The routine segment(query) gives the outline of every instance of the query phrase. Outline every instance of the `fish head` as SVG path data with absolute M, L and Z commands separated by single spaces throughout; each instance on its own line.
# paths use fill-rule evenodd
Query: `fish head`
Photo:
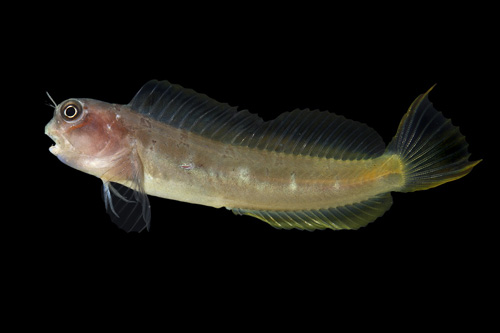
M 100 177 L 115 164 L 119 162 L 119 157 L 124 156 L 130 149 L 130 145 L 127 139 L 127 131 L 120 117 L 120 106 L 90 99 L 68 99 L 55 107 L 54 116 L 45 128 L 45 133 L 56 143 L 49 148 L 50 152 L 56 156 L 64 163 L 78 170 Z

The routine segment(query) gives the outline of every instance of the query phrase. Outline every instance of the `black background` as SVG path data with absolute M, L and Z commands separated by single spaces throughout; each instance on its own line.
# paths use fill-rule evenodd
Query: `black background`
M 22 51 L 12 62 L 13 70 L 19 73 L 12 95 L 17 106 L 9 114 L 28 121 L 21 131 L 17 125 L 7 141 L 16 162 L 10 175 L 16 180 L 15 198 L 8 204 L 16 209 L 13 215 L 4 214 L 6 229 L 2 234 L 6 259 L 37 276 L 57 271 L 59 280 L 70 281 L 81 276 L 102 286 L 118 283 L 135 288 L 157 282 L 172 291 L 179 285 L 206 290 L 231 286 L 238 294 L 259 283 L 280 288 L 358 289 L 401 288 L 402 292 L 415 298 L 420 292 L 431 297 L 428 287 L 435 286 L 447 297 L 456 297 L 454 280 L 466 285 L 465 273 L 472 272 L 480 279 L 488 277 L 493 263 L 488 255 L 496 248 L 492 239 L 498 218 L 495 204 L 497 183 L 495 173 L 498 104 L 489 103 L 498 92 L 497 71 L 488 25 L 472 27 L 466 20 L 456 19 L 437 29 L 430 17 L 420 21 L 384 20 L 338 22 L 341 12 L 320 18 L 317 14 L 261 14 L 247 19 L 241 12 L 205 20 L 174 19 L 176 14 L 170 12 L 168 20 L 153 19 L 147 22 L 96 14 L 81 27 L 73 18 L 41 26 L 22 39 Z M 415 97 L 437 83 L 430 97 L 436 108 L 458 125 L 470 144 L 471 160 L 484 159 L 467 177 L 430 190 L 412 193 L 393 193 L 393 207 L 371 225 L 357 231 L 291 231 L 277 230 L 256 219 L 234 215 L 229 211 L 150 197 L 152 208 L 151 232 L 126 234 L 110 222 L 101 199 L 101 181 L 62 164 L 48 150 L 52 142 L 43 132 L 53 113 L 46 91 L 58 102 L 71 97 L 87 97 L 115 103 L 128 103 L 140 87 L 150 79 L 165 79 L 258 114 L 265 119 L 272 119 L 282 112 L 300 108 L 328 110 L 372 126 L 388 144 L 395 133 L 400 120 Z M 475 291 L 462 289 L 462 294 L 474 295 Z
M 37 163 L 44 170 L 41 190 L 51 195 L 44 195 L 52 222 L 43 226 L 50 234 L 71 233 L 106 239 L 123 238 L 139 242 L 162 239 L 175 234 L 176 240 L 185 233 L 203 242 L 213 238 L 230 242 L 236 239 L 249 240 L 278 238 L 284 241 L 298 239 L 299 243 L 319 240 L 336 243 L 352 238 L 389 239 L 405 234 L 412 239 L 460 234 L 473 223 L 466 216 L 479 213 L 474 203 L 481 184 L 475 180 L 488 165 L 487 159 L 465 178 L 429 191 L 405 194 L 394 194 L 394 206 L 385 216 L 363 230 L 355 232 L 320 232 L 278 231 L 255 219 L 234 216 L 231 212 L 152 198 L 153 219 L 151 232 L 138 235 L 126 235 L 108 222 L 100 196 L 101 181 L 62 164 L 47 151 L 52 141 L 43 135 L 43 128 L 53 115 L 45 90 L 58 102 L 71 97 L 88 97 L 110 102 L 126 104 L 146 81 L 152 78 L 165 79 L 199 91 L 219 100 L 257 113 L 265 119 L 272 119 L 282 112 L 300 108 L 329 110 L 369 125 L 382 135 L 386 143 L 391 140 L 404 113 L 415 97 L 437 83 L 430 97 L 437 108 L 458 125 L 470 144 L 471 159 L 485 159 L 487 152 L 480 142 L 484 135 L 484 120 L 478 108 L 482 90 L 476 86 L 488 84 L 475 78 L 470 68 L 460 68 L 460 60 L 432 55 L 432 46 L 419 50 L 391 48 L 365 40 L 358 40 L 355 46 L 367 44 L 362 49 L 349 46 L 325 48 L 319 42 L 288 41 L 282 45 L 278 41 L 264 44 L 254 40 L 234 46 L 214 36 L 214 40 L 202 39 L 200 47 L 184 49 L 182 42 L 176 50 L 162 49 L 151 54 L 136 53 L 129 55 L 126 46 L 116 46 L 106 50 L 93 46 L 90 40 L 63 47 L 63 58 L 48 59 L 36 92 L 39 103 L 36 120 L 38 124 L 37 157 Z

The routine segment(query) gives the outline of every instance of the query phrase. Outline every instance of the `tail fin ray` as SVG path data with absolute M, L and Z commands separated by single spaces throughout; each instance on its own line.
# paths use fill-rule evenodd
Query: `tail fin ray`
M 428 95 L 434 86 L 425 93 L 419 96 L 412 104 L 400 123 L 397 133 L 388 146 L 386 152 L 399 155 L 403 165 L 405 180 L 405 184 L 400 192 L 408 192 L 427 189 L 438 186 L 444 183 L 458 179 L 469 173 L 480 161 L 469 161 L 468 145 L 458 128 L 452 125 L 451 120 L 444 117 L 442 113 L 436 110 L 428 99 Z

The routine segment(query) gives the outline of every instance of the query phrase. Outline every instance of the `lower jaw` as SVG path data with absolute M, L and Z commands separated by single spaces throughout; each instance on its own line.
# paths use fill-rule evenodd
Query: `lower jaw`
M 49 149 L 49 151 L 53 154 L 57 156 L 60 151 L 60 147 L 56 145 L 52 145 Z

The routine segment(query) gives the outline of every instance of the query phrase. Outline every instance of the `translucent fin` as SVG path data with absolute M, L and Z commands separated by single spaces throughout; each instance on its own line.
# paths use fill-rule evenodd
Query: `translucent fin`
M 230 144 L 291 154 L 340 159 L 346 160 L 372 158 L 381 155 L 385 149 L 385 145 L 379 135 L 368 126 L 328 112 L 300 110 L 284 113 L 274 120 L 265 122 L 257 116 L 246 111 L 237 111 L 237 108 L 216 101 L 206 96 L 170 83 L 166 81 L 161 82 L 153 80 L 145 84 L 129 104 L 132 109 L 151 118 L 168 124 L 172 126 L 190 131 L 208 138 Z
M 105 208 L 111 219 L 118 227 L 128 232 L 140 232 L 145 228 L 149 229 L 151 217 L 151 211 L 148 197 L 143 187 L 144 179 L 143 165 L 137 152 L 133 149 L 126 159 L 120 160 L 117 167 L 118 171 L 111 169 L 103 182 L 103 197 L 105 204 Z M 120 184 L 120 183 L 128 184 L 126 186 Z
M 468 161 L 469 156 L 467 143 L 457 127 L 453 126 L 450 119 L 446 119 L 441 112 L 437 111 L 429 100 L 428 95 L 434 86 L 425 93 L 416 98 L 401 121 L 397 133 L 387 148 L 387 152 L 400 155 L 405 171 L 405 185 L 401 192 L 408 192 L 427 189 L 438 186 L 444 183 L 458 179 L 469 173 L 480 161 Z
M 119 228 L 124 230 L 127 232 L 140 232 L 145 228 L 149 229 L 151 216 L 149 200 L 146 194 L 116 183 L 107 182 L 103 182 L 103 196 L 107 213 L 110 215 L 111 219 Z
M 346 160 L 360 159 L 377 157 L 385 151 L 385 145 L 380 136 L 372 129 L 366 125 L 328 112 L 315 110 L 311 111 L 306 109 L 284 113 L 274 120 L 267 123 L 252 134 L 252 138 L 248 141 L 248 146 L 296 155 L 302 155 L 331 158 Z
M 293 229 L 293 228 L 312 231 L 318 229 L 331 229 L 335 230 L 346 229 L 358 229 L 365 226 L 384 214 L 392 204 L 392 198 L 390 193 L 384 193 L 364 201 L 339 207 L 316 210 L 290 211 L 264 211 L 240 209 L 231 209 L 235 214 L 252 216 L 264 221 L 277 228 L 288 229 Z
M 264 121 L 256 115 L 252 115 L 247 111 L 238 111 L 236 107 L 232 107 L 227 104 L 218 102 L 203 94 L 199 94 L 192 90 L 164 81 L 151 80 L 143 86 L 128 105 L 132 109 L 153 119 L 170 125 L 174 127 L 184 129 L 212 139 L 227 142 L 233 139 L 234 133 L 251 132 Z

